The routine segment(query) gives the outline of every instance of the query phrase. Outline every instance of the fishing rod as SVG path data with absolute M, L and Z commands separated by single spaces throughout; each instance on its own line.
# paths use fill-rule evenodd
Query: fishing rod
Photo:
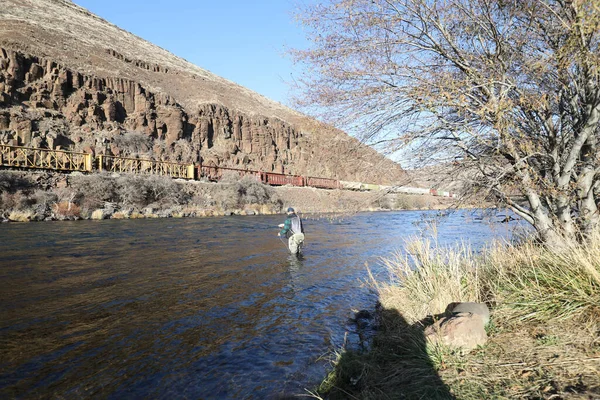
M 273 225 L 271 224 L 261 222 L 257 222 L 243 221 L 242 218 L 237 219 L 237 217 L 235 223 L 241 225 L 256 227 L 259 226 L 273 228 Z
M 235 224 L 237 224 L 248 227 L 254 227 L 254 228 L 258 226 L 262 227 L 266 227 L 270 229 L 275 229 L 275 228 L 279 230 L 283 228 L 284 224 L 280 224 L 276 226 L 275 226 L 271 224 L 256 222 L 251 222 L 241 221 L 241 219 L 237 219 Z M 288 245 L 281 236 L 278 236 L 278 238 L 284 246 L 285 247 L 287 252 L 290 252 Z
M 252 221 L 244 221 L 240 218 L 241 219 L 236 219 L 235 223 L 242 226 L 251 227 L 266 227 L 270 229 L 274 229 L 275 227 L 273 225 L 265 223 Z M 291 253 L 288 246 L 286 242 L 282 237 L 278 235 L 279 239 L 286 249 L 288 253 Z M 297 210 L 295 212 L 304 220 L 304 215 L 301 211 Z M 284 224 L 278 224 L 277 229 L 279 230 L 283 228 Z

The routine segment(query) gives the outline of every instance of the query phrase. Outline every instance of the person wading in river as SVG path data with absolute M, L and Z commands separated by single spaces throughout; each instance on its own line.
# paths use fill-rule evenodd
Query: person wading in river
M 295 212 L 293 208 L 287 208 L 287 218 L 284 224 L 280 224 L 279 227 L 283 229 L 278 233 L 278 236 L 282 236 L 288 238 L 288 245 L 289 249 L 292 254 L 296 254 L 301 253 L 302 248 L 304 243 L 304 231 L 301 219 Z

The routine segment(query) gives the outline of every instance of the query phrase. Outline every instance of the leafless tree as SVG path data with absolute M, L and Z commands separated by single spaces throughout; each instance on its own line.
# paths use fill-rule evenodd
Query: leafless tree
M 304 89 L 301 103 L 322 106 L 331 122 L 341 128 L 361 128 L 368 143 L 385 143 L 392 149 L 409 148 L 423 161 L 459 166 L 472 183 L 500 204 L 507 205 L 533 226 L 546 243 L 559 246 L 567 240 L 582 240 L 599 225 L 600 159 L 598 152 L 600 109 L 600 3 L 595 0 L 323 0 L 317 4 L 303 7 L 297 14 L 301 24 L 305 26 L 312 44 L 308 50 L 293 51 L 297 61 L 305 63 L 308 71 L 301 83 Z

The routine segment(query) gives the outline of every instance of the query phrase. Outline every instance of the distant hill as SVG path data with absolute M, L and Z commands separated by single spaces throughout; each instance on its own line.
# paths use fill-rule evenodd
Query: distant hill
M 0 142 L 24 145 L 81 150 L 119 155 L 138 156 L 225 166 L 380 183 L 407 183 L 405 175 L 399 166 L 348 135 L 190 63 L 110 23 L 67 0 L 1 0 L 0 15 Z

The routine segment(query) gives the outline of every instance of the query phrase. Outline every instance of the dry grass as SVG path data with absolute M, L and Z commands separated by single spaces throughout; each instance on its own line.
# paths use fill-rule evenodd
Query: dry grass
M 516 320 L 541 322 L 574 320 L 600 323 L 600 236 L 596 235 L 587 246 L 571 245 L 557 252 L 549 251 L 532 243 L 525 243 L 518 247 L 509 246 L 493 248 L 487 255 L 486 263 L 487 269 L 483 280 L 497 305 L 497 313 L 503 316 L 504 320 Z
M 600 397 L 600 347 L 597 341 L 598 333 L 593 327 L 570 321 L 562 325 L 528 323 L 491 332 L 489 342 L 483 347 L 472 353 L 461 356 L 449 353 L 442 356 L 438 369 L 439 376 L 451 389 L 454 396 L 459 399 L 501 398 L 506 399 L 595 399 Z
M 406 245 L 406 254 L 398 252 L 387 258 L 383 258 L 382 262 L 389 274 L 390 280 L 383 283 L 377 282 L 371 275 L 371 281 L 379 295 L 379 301 L 385 309 L 396 309 L 411 323 L 418 321 L 429 315 L 436 315 L 444 312 L 448 304 L 454 302 L 481 301 L 481 290 L 478 275 L 480 268 L 476 259 L 472 257 L 472 250 L 466 245 L 454 248 L 444 248 L 435 246 L 428 240 L 414 240 Z
M 93 211 L 91 215 L 91 219 L 94 220 L 101 220 L 105 219 L 105 214 L 103 210 L 102 209 L 98 209 L 94 211 Z
M 545 322 L 560 320 L 592 320 L 596 323 L 600 322 L 600 235 L 592 238 L 586 246 L 570 245 L 558 252 L 549 250 L 533 242 L 525 242 L 517 246 L 506 244 L 496 244 L 477 255 L 466 245 L 444 249 L 428 240 L 415 240 L 407 244 L 405 253 L 396 253 L 392 257 L 381 259 L 389 274 L 389 281 L 381 283 L 372 278 L 372 284 L 379 294 L 381 304 L 388 309 L 396 309 L 411 322 L 417 321 L 427 316 L 442 313 L 449 303 L 464 301 L 484 301 L 495 305 L 496 314 L 503 316 L 505 320 L 515 320 Z
M 442 248 L 428 241 L 413 241 L 407 245 L 407 255 L 397 254 L 382 261 L 391 278 L 384 282 L 372 280 L 373 287 L 379 295 L 381 307 L 379 314 L 381 325 L 368 352 L 344 351 L 337 357 L 333 371 L 329 374 L 318 394 L 334 398 L 382 399 L 408 398 L 447 399 L 600 399 L 600 236 L 595 236 L 585 245 L 571 245 L 557 253 L 529 241 L 518 245 L 497 244 L 476 255 L 468 247 Z M 447 304 L 458 301 L 485 301 L 492 306 L 492 322 L 487 326 L 489 342 L 467 355 L 444 348 L 428 346 L 424 339 L 422 322 L 427 316 L 443 313 Z
M 33 214 L 31 211 L 20 211 L 16 210 L 11 212 L 10 213 L 8 217 L 9 220 L 13 222 L 28 222 L 32 220 Z

